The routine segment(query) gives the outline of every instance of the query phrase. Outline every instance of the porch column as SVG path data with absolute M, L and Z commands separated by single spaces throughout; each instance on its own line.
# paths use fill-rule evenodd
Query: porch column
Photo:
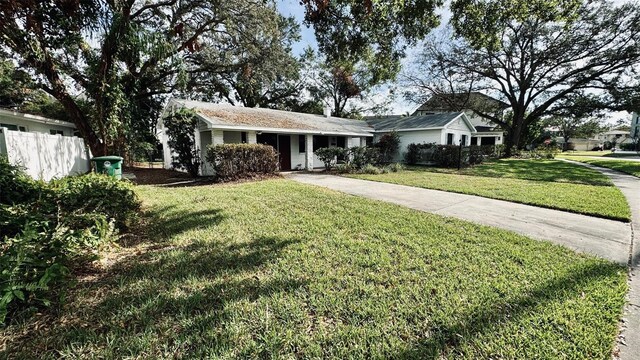
M 219 145 L 224 143 L 223 131 L 221 130 L 211 130 L 211 145 Z
M 313 136 L 312 134 L 308 134 L 306 135 L 305 136 L 305 170 L 310 171 L 314 170 L 313 169 Z
M 247 143 L 250 144 L 257 144 L 257 136 L 256 131 L 248 131 L 247 134 Z

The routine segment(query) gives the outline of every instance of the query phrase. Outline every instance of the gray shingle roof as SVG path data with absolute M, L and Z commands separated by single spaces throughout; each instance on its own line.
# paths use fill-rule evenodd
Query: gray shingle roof
M 175 104 L 195 111 L 213 128 L 220 126 L 226 128 L 251 129 L 262 130 L 266 129 L 289 130 L 296 132 L 339 135 L 348 134 L 355 136 L 371 136 L 372 129 L 365 121 L 311 114 L 291 112 L 271 109 L 239 107 L 228 104 L 219 104 L 177 99 L 172 99 L 169 105 Z
M 440 128 L 445 126 L 452 121 L 464 113 L 459 112 L 454 113 L 444 113 L 425 115 L 420 116 L 420 115 L 404 117 L 373 119 L 366 119 L 367 123 L 373 127 L 377 131 L 415 129 L 419 129 Z
M 432 96 L 415 111 L 460 111 L 470 109 L 474 106 L 496 110 L 507 108 L 509 105 L 506 103 L 479 92 L 473 92 L 469 93 L 460 93 L 438 94 Z

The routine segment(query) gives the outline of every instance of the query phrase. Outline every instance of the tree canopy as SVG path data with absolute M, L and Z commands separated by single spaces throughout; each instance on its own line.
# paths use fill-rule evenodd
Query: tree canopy
M 210 82 L 199 81 L 215 74 L 227 73 L 250 63 L 245 55 L 250 47 L 263 41 L 262 34 L 280 32 L 281 19 L 274 6 L 259 0 L 236 0 L 227 2 L 162 0 L 134 1 L 67 0 L 56 2 L 26 1 L 9 0 L 0 3 L 0 50 L 4 51 L 35 79 L 37 86 L 53 96 L 59 101 L 95 155 L 110 153 L 126 154 L 128 144 L 152 131 L 165 96 L 187 91 L 194 94 L 208 92 L 198 86 L 211 86 Z
M 511 116 L 504 118 L 477 108 L 472 109 L 477 113 L 507 130 L 506 143 L 509 150 L 523 146 L 522 137 L 528 127 L 548 116 L 606 109 L 619 109 L 623 105 L 612 100 L 611 94 L 633 85 L 640 60 L 640 48 L 638 41 L 640 30 L 640 10 L 637 4 L 631 3 L 615 6 L 610 2 L 602 0 L 584 2 L 570 12 L 563 11 L 559 2 L 549 2 L 556 10 L 544 16 L 535 6 L 523 5 L 524 13 L 520 13 L 517 6 L 511 14 L 502 8 L 503 1 L 482 2 L 482 13 L 488 12 L 492 5 L 498 6 L 503 13 L 496 22 L 495 33 L 488 31 L 492 38 L 478 38 L 472 34 L 484 32 L 482 24 L 473 20 L 478 14 L 467 8 L 465 17 L 454 17 L 453 23 L 467 24 L 467 29 L 444 38 L 430 37 L 418 61 L 415 76 L 411 77 L 411 82 L 417 92 L 427 92 L 453 84 L 453 88 L 469 91 L 480 91 L 495 96 L 509 104 Z

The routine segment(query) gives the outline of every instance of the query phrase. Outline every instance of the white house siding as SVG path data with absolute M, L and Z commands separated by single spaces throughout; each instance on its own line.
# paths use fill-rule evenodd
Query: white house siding
M 0 135 L 0 152 L 6 155 L 10 163 L 24 167 L 27 174 L 36 179 L 41 179 L 47 181 L 69 175 L 75 175 L 85 173 L 90 170 L 90 155 L 85 146 L 84 142 L 81 138 L 68 136 L 50 135 L 45 133 L 12 131 L 2 128 Z
M 0 115 L 0 124 L 4 124 L 13 125 L 20 127 L 24 127 L 27 132 L 34 132 L 39 133 L 50 134 L 50 130 L 62 131 L 64 136 L 73 136 L 74 132 L 74 128 L 52 124 L 48 124 L 32 121 L 26 119 L 14 117 L 6 117 Z
M 432 143 L 441 144 L 442 140 L 441 129 L 436 129 L 432 130 L 406 131 L 397 132 L 400 137 L 400 142 L 398 154 L 394 157 L 393 161 L 402 161 L 407 150 L 407 146 L 412 143 Z M 383 133 L 375 134 L 374 142 L 379 140 Z

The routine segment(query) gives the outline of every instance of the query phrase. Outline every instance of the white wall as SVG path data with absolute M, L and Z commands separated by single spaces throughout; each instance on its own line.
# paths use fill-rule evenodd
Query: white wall
M 433 130 L 425 130 L 415 131 L 397 132 L 400 137 L 400 142 L 398 154 L 394 157 L 393 161 L 403 161 L 404 155 L 407 151 L 407 146 L 412 143 L 431 143 L 442 144 L 442 132 L 438 128 Z M 377 142 L 384 133 L 377 133 L 374 137 L 374 142 Z M 446 136 L 445 139 L 446 142 Z
M 39 133 L 50 134 L 50 130 L 54 130 L 63 131 L 64 136 L 73 136 L 74 129 L 67 127 L 58 125 L 50 124 L 46 124 L 38 122 L 26 120 L 26 119 L 15 117 L 11 117 L 0 115 L 0 123 L 14 125 L 18 126 L 22 126 L 26 128 L 27 132 L 35 132 Z
M 81 138 L 30 132 L 11 131 L 3 128 L 0 135 L 2 139 L 0 149 L 7 156 L 10 163 L 25 167 L 25 171 L 34 178 L 47 181 L 69 175 L 76 175 L 88 172 L 90 168 L 89 160 L 90 156 Z

